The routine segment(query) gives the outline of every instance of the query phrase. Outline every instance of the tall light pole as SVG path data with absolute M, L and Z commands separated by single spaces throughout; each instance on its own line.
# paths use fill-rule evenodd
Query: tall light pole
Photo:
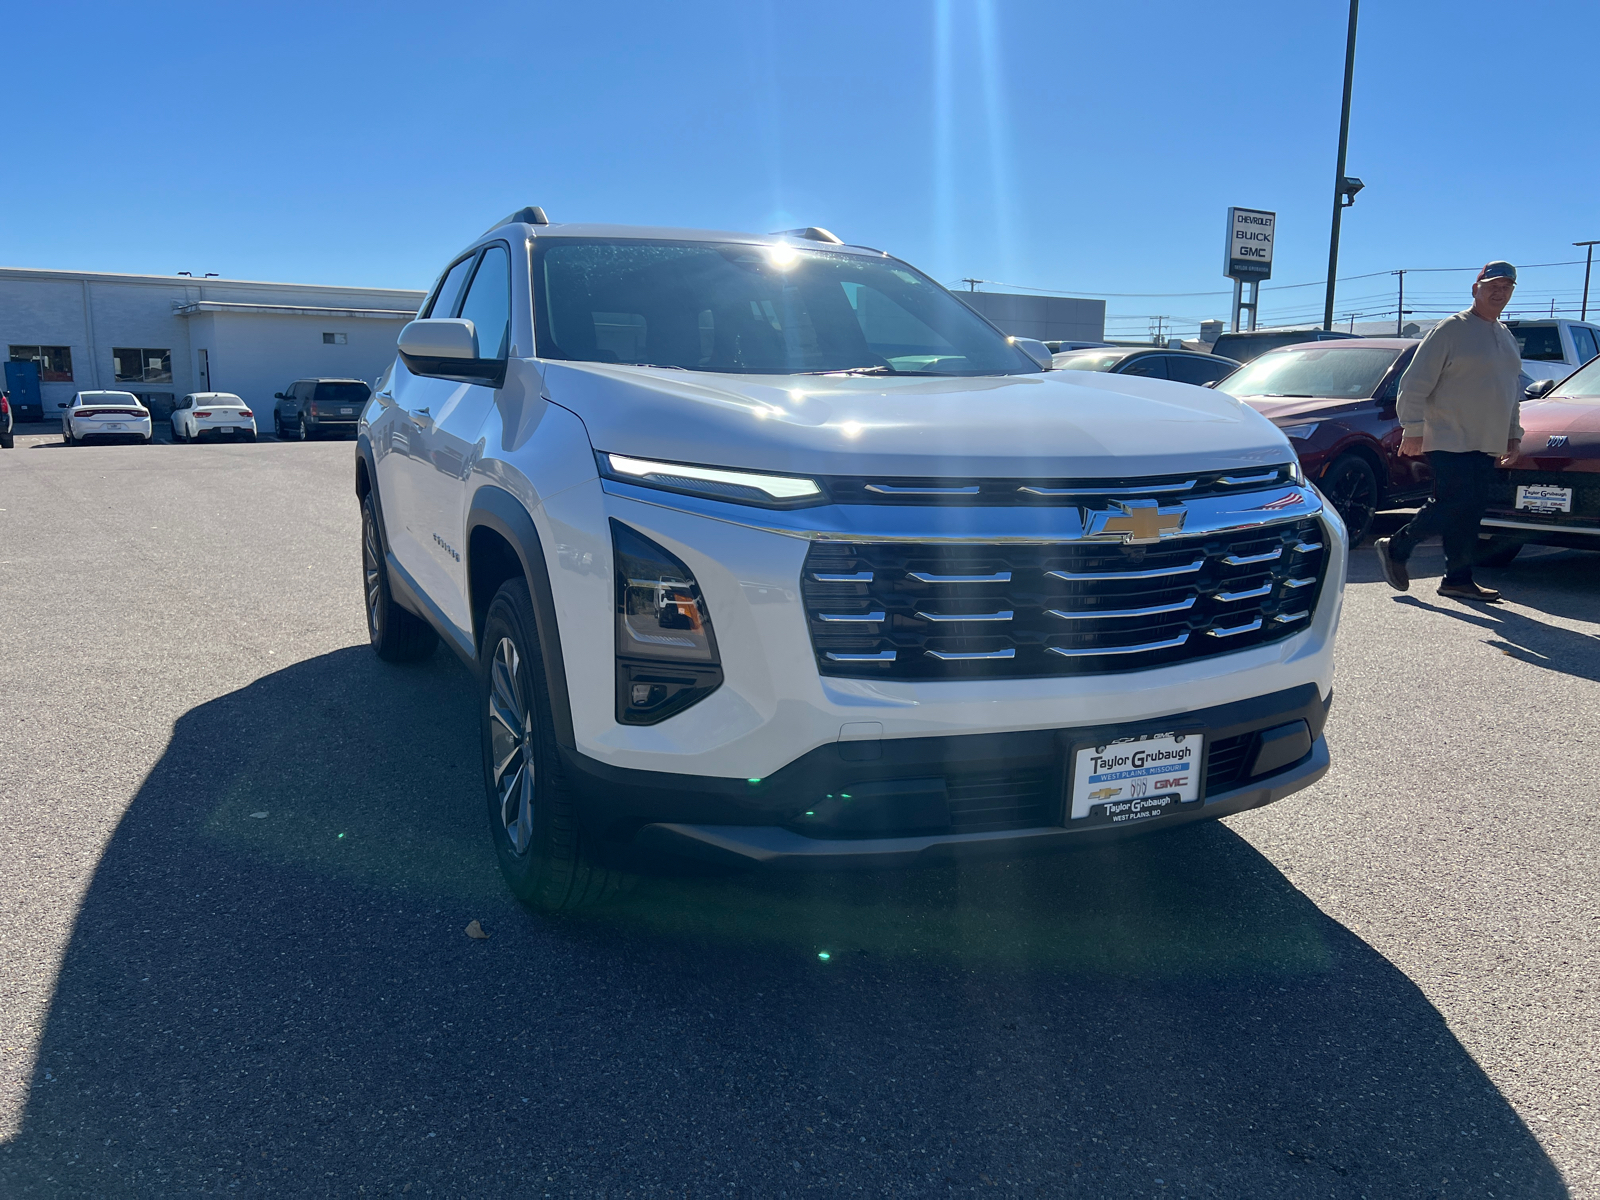
M 1585 278 L 1582 307 L 1581 320 L 1587 321 L 1587 305 L 1592 264 L 1593 247 L 1600 242 L 1595 241 L 1573 242 L 1574 247 L 1587 247 Z
M 1330 330 L 1333 326 L 1335 289 L 1342 208 L 1354 203 L 1354 195 L 1363 186 L 1360 180 L 1347 178 L 1345 173 L 1357 29 L 1358 6 L 1359 0 L 1350 0 L 1342 109 L 1331 226 L 1329 260 L 1323 329 Z

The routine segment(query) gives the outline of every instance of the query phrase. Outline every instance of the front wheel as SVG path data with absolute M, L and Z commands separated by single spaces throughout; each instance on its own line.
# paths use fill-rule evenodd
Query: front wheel
M 302 442 L 307 440 L 308 436 L 308 432 L 306 422 L 303 414 L 299 419 L 296 433 L 293 435 L 295 439 Z
M 362 499 L 362 534 L 363 588 L 370 644 L 381 659 L 391 662 L 419 661 L 431 655 L 438 641 L 436 631 L 424 621 L 395 602 L 391 594 L 386 561 L 383 555 L 373 496 L 370 492 Z
M 491 836 L 500 869 L 511 891 L 529 907 L 547 912 L 581 907 L 608 900 L 626 886 L 629 877 L 596 863 L 589 854 L 576 812 L 576 798 L 564 775 L 551 716 L 547 683 L 530 594 L 525 581 L 518 577 L 502 585 L 490 605 L 484 625 L 478 688 L 485 789 Z
M 1319 482 L 1320 489 L 1339 513 L 1347 528 L 1350 547 L 1356 547 L 1369 531 L 1378 502 L 1379 490 L 1376 474 L 1365 458 L 1357 454 L 1346 454 L 1334 462 Z

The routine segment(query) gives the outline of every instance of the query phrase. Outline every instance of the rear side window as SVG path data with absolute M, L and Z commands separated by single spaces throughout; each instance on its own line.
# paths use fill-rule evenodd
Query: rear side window
M 320 403 L 333 404 L 364 404 L 371 394 L 366 384 L 359 382 L 325 382 L 316 385 L 315 400 Z
M 1530 361 L 1564 361 L 1565 357 L 1559 335 L 1559 329 L 1555 326 L 1523 326 L 1510 329 L 1517 342 L 1520 358 Z
M 1147 355 L 1134 358 L 1121 368 L 1119 372 L 1126 375 L 1167 379 L 1166 362 L 1167 356 L 1159 355 Z
M 435 300 L 423 315 L 425 317 L 448 318 L 454 316 L 456 303 L 474 260 L 474 255 L 468 255 L 450 268 L 436 294 Z
M 1597 346 L 1593 330 L 1582 326 L 1570 326 L 1570 331 L 1572 335 L 1580 364 L 1586 363 L 1595 357 L 1600 351 Z
M 1212 361 L 1198 357 L 1167 356 L 1168 375 L 1170 379 L 1191 384 L 1200 385 L 1212 382 L 1221 378 L 1233 369 L 1231 364 L 1220 361 Z
M 503 246 L 496 245 L 486 248 L 458 315 L 473 322 L 477 337 L 480 359 L 505 359 L 509 342 L 510 303 L 510 273 L 509 254 Z

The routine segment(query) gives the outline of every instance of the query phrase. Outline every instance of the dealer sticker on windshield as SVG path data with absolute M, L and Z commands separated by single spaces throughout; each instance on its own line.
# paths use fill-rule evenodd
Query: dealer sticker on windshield
M 1571 513 L 1573 492 L 1571 487 L 1561 487 L 1550 485 L 1517 485 L 1515 505 L 1517 509 L 1540 513 Z
M 1157 818 L 1199 799 L 1202 734 L 1167 733 L 1116 741 L 1104 745 L 1078 748 L 1075 756 L 1071 795 L 1071 819 L 1096 817 L 1116 825 Z

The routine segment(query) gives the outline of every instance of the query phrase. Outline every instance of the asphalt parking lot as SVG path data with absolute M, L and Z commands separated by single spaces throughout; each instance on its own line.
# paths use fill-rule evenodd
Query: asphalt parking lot
M 527 915 L 503 891 L 485 833 L 469 675 L 445 650 L 413 668 L 381 664 L 364 645 L 350 443 L 81 447 L 23 435 L 0 472 L 0 1194 L 681 1195 L 1600 1196 L 1600 816 L 1582 776 L 1600 756 L 1600 555 L 1535 553 L 1483 578 L 1509 597 L 1495 610 L 1441 601 L 1425 579 L 1400 598 L 1380 583 L 1370 548 L 1357 551 L 1346 605 L 1326 780 L 1269 810 L 1068 857 L 887 875 L 651 879 L 615 906 L 558 920 Z M 1437 577 L 1441 557 L 1429 546 L 1412 570 Z

